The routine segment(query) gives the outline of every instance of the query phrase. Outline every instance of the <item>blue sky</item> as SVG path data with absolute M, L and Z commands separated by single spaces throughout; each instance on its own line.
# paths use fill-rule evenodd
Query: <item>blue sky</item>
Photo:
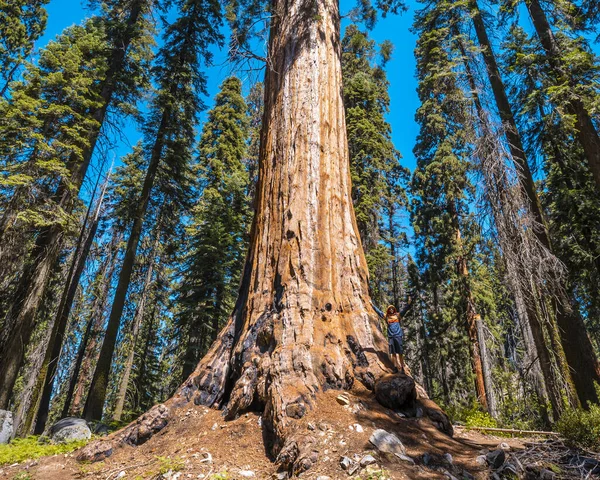
M 420 7 L 417 0 L 407 0 L 409 11 L 401 15 L 394 15 L 379 20 L 371 35 L 378 43 L 391 39 L 395 47 L 393 56 L 387 67 L 391 104 L 388 119 L 392 126 L 393 142 L 403 155 L 402 164 L 412 170 L 415 166 L 415 160 L 412 152 L 418 132 L 418 127 L 414 120 L 414 116 L 419 104 L 416 90 L 414 50 L 417 38 L 410 31 L 413 20 L 414 11 Z M 80 22 L 91 13 L 85 9 L 86 0 L 51 0 L 48 6 L 48 25 L 46 33 L 38 42 L 38 47 L 41 47 L 58 34 L 66 27 Z M 221 50 L 215 50 L 214 66 L 208 69 L 210 98 L 205 99 L 209 108 L 222 80 L 234 72 L 227 61 L 227 52 L 225 48 Z M 115 153 L 117 158 L 130 150 L 130 146 L 136 143 L 141 135 L 134 127 L 128 127 L 125 132 L 127 138 L 116 146 Z M 355 4 L 356 0 L 340 0 L 342 14 L 346 14 Z M 523 11 L 521 21 L 525 28 L 531 30 L 529 16 Z M 600 45 L 594 44 L 595 53 L 600 54 Z M 242 76 L 247 88 L 251 82 Z M 342 25 L 348 24 L 345 19 Z M 494 42 L 493 31 L 491 37 Z
M 378 42 L 388 39 L 393 41 L 395 45 L 394 55 L 387 68 L 390 85 L 391 105 L 389 119 L 392 126 L 394 144 L 404 155 L 403 164 L 412 170 L 415 164 L 412 150 L 418 130 L 414 117 L 418 104 L 414 74 L 415 62 L 413 54 L 416 38 L 409 30 L 413 20 L 414 5 L 411 10 L 402 16 L 392 16 L 385 19 L 380 19 L 371 35 Z M 91 13 L 85 8 L 86 0 L 51 0 L 47 7 L 48 13 L 48 26 L 45 34 L 38 42 L 37 47 L 42 47 L 68 26 L 79 23 Z M 206 102 L 209 107 L 221 81 L 233 72 L 226 61 L 227 51 L 215 51 L 214 66 L 208 70 L 210 98 Z M 117 157 L 128 152 L 129 146 L 136 143 L 141 135 L 133 128 L 126 128 L 127 140 L 117 146 Z M 342 14 L 347 13 L 356 0 L 341 0 Z M 414 0 L 410 4 L 417 4 Z

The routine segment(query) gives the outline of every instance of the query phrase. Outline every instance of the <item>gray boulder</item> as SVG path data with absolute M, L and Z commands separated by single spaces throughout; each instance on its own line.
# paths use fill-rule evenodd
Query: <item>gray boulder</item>
M 407 454 L 404 446 L 397 436 L 382 429 L 377 429 L 371 436 L 369 440 L 380 452 L 389 453 L 399 456 Z
M 395 410 L 410 408 L 414 407 L 417 396 L 416 388 L 414 380 L 409 376 L 402 374 L 394 374 L 382 377 L 375 385 L 375 396 L 379 403 L 385 407 Z
M 49 435 L 53 443 L 68 443 L 76 441 L 89 440 L 91 437 L 91 431 L 86 421 L 83 419 L 72 417 L 67 417 L 60 420 L 53 425 L 52 426 L 49 431 Z
M 13 434 L 13 417 L 12 412 L 5 410 L 0 410 L 0 444 L 8 444 Z

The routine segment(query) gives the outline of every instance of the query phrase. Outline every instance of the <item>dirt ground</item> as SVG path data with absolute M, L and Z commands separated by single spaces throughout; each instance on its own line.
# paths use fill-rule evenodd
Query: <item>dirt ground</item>
M 503 439 L 460 430 L 451 438 L 437 431 L 427 418 L 405 418 L 379 405 L 369 391 L 359 388 L 348 394 L 350 405 L 342 406 L 335 400 L 340 392 L 330 391 L 320 395 L 314 409 L 299 422 L 299 428 L 318 438 L 319 463 L 299 477 L 310 480 L 326 475 L 332 480 L 355 478 L 380 478 L 363 469 L 350 477 L 340 466 L 341 455 L 359 459 L 370 453 L 378 462 L 369 470 L 385 469 L 388 479 L 446 479 L 451 477 L 484 479 L 488 477 L 488 471 L 476 463 L 476 457 L 485 451 L 495 449 L 500 442 L 507 442 L 513 450 L 523 448 L 523 440 Z M 106 460 L 92 464 L 82 464 L 75 460 L 76 453 L 45 458 L 9 467 L 0 467 L 0 478 L 25 480 L 116 479 L 169 479 L 173 480 L 202 479 L 234 480 L 247 478 L 273 479 L 277 469 L 264 450 L 259 413 L 248 413 L 232 421 L 223 421 L 222 412 L 193 406 L 178 410 L 167 427 L 141 446 L 119 448 Z M 415 464 L 376 452 L 368 440 L 376 428 L 381 428 L 398 435 Z

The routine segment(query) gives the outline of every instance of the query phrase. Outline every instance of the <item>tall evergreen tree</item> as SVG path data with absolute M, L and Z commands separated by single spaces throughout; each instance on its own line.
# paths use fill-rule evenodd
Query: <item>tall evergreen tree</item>
M 371 277 L 372 293 L 376 302 L 382 303 L 384 299 L 381 286 L 385 270 L 392 261 L 389 250 L 381 241 L 382 237 L 384 207 L 392 200 L 402 205 L 404 196 L 401 186 L 402 170 L 399 166 L 400 155 L 393 145 L 391 138 L 391 126 L 385 117 L 389 110 L 390 100 L 388 90 L 389 84 L 385 71 L 385 64 L 390 58 L 392 47 L 390 42 L 384 42 L 377 51 L 375 42 L 369 38 L 367 33 L 360 31 L 356 25 L 350 25 L 346 30 L 342 42 L 342 61 L 344 104 L 346 111 L 346 119 L 351 166 L 354 204 L 358 226 Z M 389 196 L 392 186 L 396 195 Z M 376 62 L 379 53 L 380 62 Z
M 103 344 L 86 403 L 84 414 L 87 419 L 99 420 L 102 416 L 111 365 L 121 319 L 146 213 L 159 168 L 167 172 L 170 183 L 176 184 L 187 179 L 194 139 L 194 129 L 197 115 L 203 106 L 201 95 L 206 94 L 206 76 L 201 70 L 211 59 L 210 46 L 223 40 L 218 30 L 221 21 L 221 9 L 217 0 L 181 0 L 176 2 L 179 18 L 166 28 L 163 45 L 158 54 L 156 64 L 153 70 L 158 91 L 152 102 L 151 109 L 144 127 L 145 149 L 148 159 L 148 166 L 132 225 Z
M 203 129 L 199 147 L 199 167 L 201 190 L 201 197 L 192 212 L 192 222 L 188 229 L 190 240 L 185 262 L 185 271 L 179 292 L 180 311 L 179 322 L 184 340 L 183 378 L 188 377 L 219 332 L 233 307 L 238 287 L 247 246 L 247 235 L 251 221 L 251 207 L 248 196 L 249 175 L 244 160 L 247 156 L 248 121 L 247 106 L 242 95 L 240 79 L 232 77 L 225 80 L 221 86 Z
M 466 333 L 477 397 L 482 407 L 487 410 L 488 406 L 480 344 L 477 331 L 477 322 L 480 317 L 473 293 L 471 274 L 473 256 L 478 240 L 478 233 L 468 204 L 474 190 L 468 178 L 472 148 L 469 142 L 472 129 L 472 119 L 468 109 L 468 101 L 459 83 L 457 72 L 463 60 L 461 52 L 452 40 L 452 27 L 457 23 L 456 12 L 449 1 L 441 1 L 426 6 L 417 12 L 414 27 L 420 36 L 416 48 L 418 91 L 422 104 L 416 116 L 420 131 L 414 152 L 418 161 L 412 184 L 412 220 L 415 231 L 418 261 L 434 295 L 439 296 L 440 306 L 433 314 L 447 331 L 454 324 Z M 455 338 L 453 343 L 460 345 L 460 338 Z
M 47 13 L 44 7 L 50 0 L 1 0 L 0 5 L 0 97 L 4 97 L 8 90 L 10 82 L 17 79 L 16 74 L 19 68 L 26 60 L 33 50 L 35 42 L 45 31 L 47 19 Z
M 30 68 L 22 85 L 16 86 L 11 101 L 5 103 L 8 114 L 2 117 L 8 137 L 21 138 L 11 153 L 10 164 L 14 173 L 5 180 L 10 186 L 17 185 L 13 195 L 20 195 L 21 188 L 38 189 L 42 192 L 37 198 L 46 200 L 20 212 L 19 216 L 27 221 L 38 233 L 22 273 L 12 294 L 10 308 L 5 317 L 0 344 L 2 348 L 0 355 L 0 408 L 6 408 L 35 322 L 36 314 L 59 253 L 62 234 L 72 223 L 71 213 L 74 205 L 71 192 L 81 180 L 77 173 L 79 162 L 70 162 L 74 155 L 79 161 L 81 150 L 87 146 L 86 131 L 94 122 L 88 112 L 98 104 L 100 97 L 96 87 L 107 69 L 103 55 L 106 47 L 104 32 L 97 19 L 91 19 L 83 26 L 72 27 L 42 52 L 38 66 Z M 14 162 L 14 155 L 25 155 L 24 164 Z M 31 133 L 22 132 L 32 121 Z M 24 123 L 19 122 L 19 118 L 25 118 Z
M 47 197 L 56 205 L 54 209 L 59 214 L 57 220 L 40 224 L 31 232 L 36 244 L 30 249 L 29 259 L 18 279 L 6 319 L 0 345 L 9 344 L 14 351 L 5 351 L 3 358 L 3 393 L 0 397 L 0 405 L 6 405 L 23 358 L 23 348 L 14 346 L 18 344 L 27 344 L 43 294 L 47 285 L 50 271 L 54 265 L 68 235 L 64 235 L 66 222 L 77 204 L 77 196 L 83 184 L 108 108 L 112 106 L 123 112 L 130 112 L 132 105 L 140 96 L 140 87 L 146 84 L 145 61 L 148 55 L 147 20 L 150 5 L 143 0 L 132 0 L 132 4 L 127 3 L 106 4 L 108 10 L 104 16 L 95 20 L 100 26 L 104 34 L 101 52 L 92 57 L 97 64 L 88 70 L 84 61 L 65 65 L 79 65 L 83 74 L 96 76 L 95 81 L 80 87 L 85 89 L 78 95 L 73 95 L 71 85 L 64 83 L 61 91 L 67 99 L 75 97 L 81 102 L 87 98 L 83 111 L 77 111 L 79 118 L 74 121 L 72 115 L 66 118 L 74 124 L 72 128 L 58 127 L 59 133 L 74 136 L 66 143 L 55 142 L 62 150 L 60 156 L 45 164 L 54 165 L 51 178 L 46 187 L 49 191 Z M 6 221 L 20 212 L 27 188 L 17 184 L 12 193 L 12 197 L 3 214 L 0 238 L 6 231 Z M 30 136 L 35 141 L 47 139 L 45 130 L 55 124 L 37 120 L 42 127 L 42 135 Z M 38 151 L 34 149 L 32 155 L 24 164 L 27 168 L 38 163 Z M 52 206 L 50 201 L 41 202 L 37 202 L 45 207 Z M 63 77 L 56 75 L 51 77 L 55 81 Z M 54 67 L 60 69 L 64 66 L 60 63 Z

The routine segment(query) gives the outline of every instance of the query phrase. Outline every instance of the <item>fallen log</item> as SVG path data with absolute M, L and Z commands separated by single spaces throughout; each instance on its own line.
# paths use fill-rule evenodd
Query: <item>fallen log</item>
M 529 430 L 511 429 L 500 428 L 486 427 L 470 427 L 458 425 L 453 426 L 456 428 L 471 430 L 482 431 L 496 432 L 505 433 L 511 433 L 519 435 L 530 435 L 553 436 L 560 436 L 560 434 L 556 432 L 542 431 Z

